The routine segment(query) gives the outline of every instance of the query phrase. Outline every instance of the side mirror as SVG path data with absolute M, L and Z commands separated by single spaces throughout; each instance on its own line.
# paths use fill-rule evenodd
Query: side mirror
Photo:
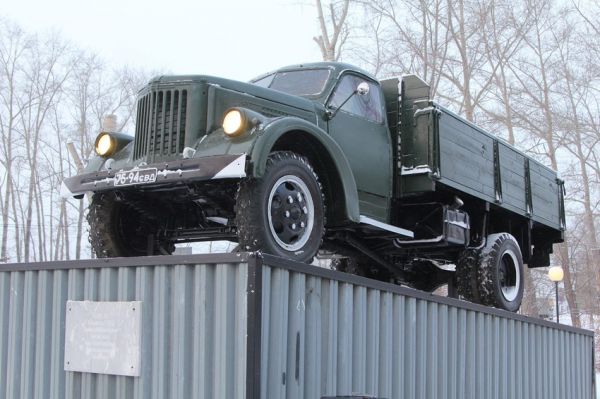
M 363 81 L 357 86 L 356 93 L 357 93 L 362 96 L 365 95 L 367 95 L 369 92 L 370 88 L 368 83 Z
M 328 110 L 326 113 L 326 118 L 329 120 L 333 119 L 337 113 L 353 96 L 357 94 L 361 96 L 367 95 L 370 89 L 369 84 L 363 80 L 357 87 L 334 111 Z

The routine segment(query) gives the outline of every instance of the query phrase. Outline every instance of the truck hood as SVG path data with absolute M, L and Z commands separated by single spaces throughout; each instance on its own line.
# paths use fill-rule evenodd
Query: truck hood
M 204 83 L 215 85 L 231 90 L 250 95 L 267 100 L 283 104 L 314 113 L 315 107 L 315 103 L 305 98 L 288 94 L 283 92 L 259 86 L 249 83 L 206 75 L 166 75 L 153 78 L 146 87 L 140 91 L 140 95 L 157 86 L 164 87 L 171 85 L 193 84 Z

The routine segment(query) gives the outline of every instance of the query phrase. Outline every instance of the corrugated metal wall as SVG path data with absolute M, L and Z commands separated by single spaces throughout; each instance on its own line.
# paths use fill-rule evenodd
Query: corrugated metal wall
M 123 267 L 113 268 L 0 272 L 0 399 L 123 398 L 245 398 L 246 380 L 246 344 L 247 302 L 246 291 L 248 275 L 248 264 L 226 264 Z M 63 367 L 64 347 L 65 305 L 67 300 L 124 301 L 140 300 L 144 302 L 142 322 L 142 370 L 140 378 L 113 376 L 71 372 L 65 372 Z
M 510 399 L 592 399 L 592 334 L 537 321 L 450 300 L 436 299 L 425 294 L 317 268 L 266 258 L 262 267 L 260 259 L 238 254 L 208 261 L 209 256 L 156 258 L 151 266 L 145 259 L 63 263 L 31 266 L 47 270 L 0 271 L 0 399 L 126 398 L 181 399 L 196 398 L 235 399 L 260 397 L 264 399 L 318 399 L 325 395 L 367 394 L 382 398 L 455 399 L 487 398 Z M 66 300 L 143 301 L 141 377 L 123 377 L 63 371 Z M 165 267 L 159 262 L 181 262 Z M 262 291 L 262 305 L 256 295 Z M 139 266 L 126 266 L 131 261 Z
M 263 305 L 261 399 L 284 398 L 319 398 L 324 395 L 366 394 L 381 398 L 458 399 L 492 398 L 505 399 L 587 399 L 593 397 L 592 387 L 593 337 L 573 330 L 555 329 L 546 324 L 505 317 L 499 312 L 484 312 L 475 307 L 465 308 L 446 303 L 408 296 L 284 269 L 265 266 L 263 270 Z

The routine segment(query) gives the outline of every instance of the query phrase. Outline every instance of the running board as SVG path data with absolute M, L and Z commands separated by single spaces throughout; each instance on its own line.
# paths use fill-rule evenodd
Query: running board
M 410 238 L 414 238 L 414 232 L 378 221 L 363 215 L 360 215 L 360 223 L 365 224 L 400 235 L 405 236 Z

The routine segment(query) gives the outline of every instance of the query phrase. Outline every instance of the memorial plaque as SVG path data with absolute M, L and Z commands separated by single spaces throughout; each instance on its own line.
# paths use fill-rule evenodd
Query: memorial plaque
M 141 311 L 142 301 L 124 302 L 67 301 L 66 308 L 65 349 L 64 371 L 88 372 L 113 375 L 140 376 L 141 348 Z

